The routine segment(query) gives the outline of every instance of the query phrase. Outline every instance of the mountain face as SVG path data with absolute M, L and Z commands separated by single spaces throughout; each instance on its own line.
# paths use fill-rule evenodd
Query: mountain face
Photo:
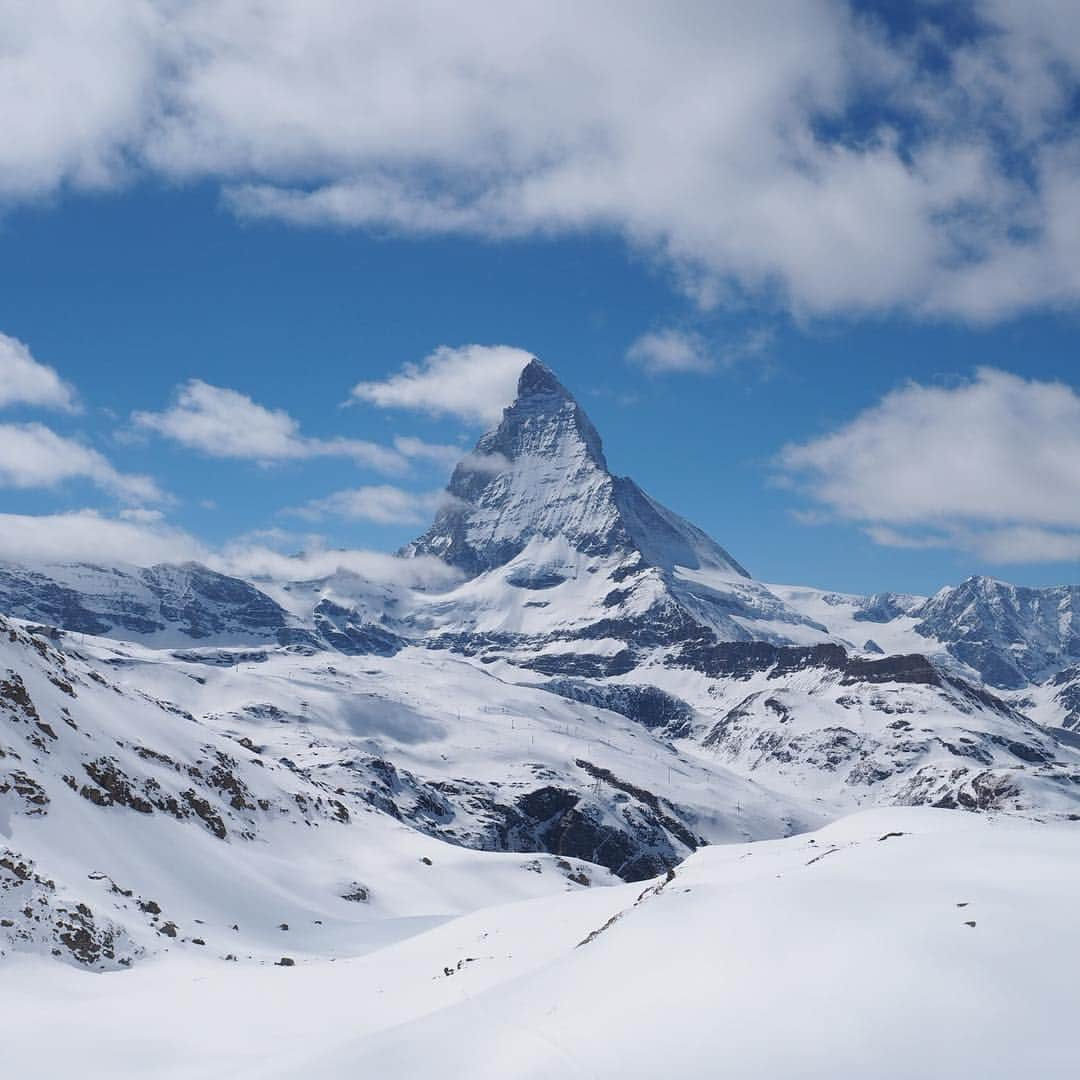
M 426 612 L 417 610 L 414 624 L 451 647 L 467 647 L 491 659 L 531 651 L 540 669 L 554 675 L 610 674 L 637 666 L 656 650 L 702 635 L 723 640 L 826 640 L 825 628 L 789 609 L 706 534 L 644 493 L 632 480 L 614 476 L 608 469 L 599 435 L 579 405 L 548 368 L 534 358 L 521 373 L 516 399 L 495 430 L 485 435 L 452 475 L 445 505 L 429 530 L 403 552 L 406 556 L 433 555 L 462 569 L 471 580 Z M 572 670 L 536 653 L 565 652 L 572 640 L 580 643 Z
M 144 568 L 76 564 L 35 569 L 0 564 L 0 612 L 86 634 L 132 638 L 167 645 L 219 641 L 231 643 L 285 642 L 290 621 L 281 607 L 253 585 L 192 562 L 177 566 L 161 564 Z
M 510 562 L 532 541 L 562 538 L 578 553 L 595 556 L 638 556 L 643 564 L 670 571 L 677 565 L 692 569 L 707 569 L 746 579 L 750 576 L 729 554 L 697 528 L 651 499 L 632 481 L 609 473 L 598 433 L 582 409 L 547 367 L 533 358 L 520 375 L 516 400 L 504 413 L 501 424 L 479 441 L 474 452 L 455 469 L 448 487 L 449 498 L 430 529 L 407 549 L 407 553 L 436 555 L 473 576 Z
M 1041 721 L 1054 727 L 1076 713 L 1073 692 L 1065 686 L 1074 682 L 1080 659 L 1080 630 L 1072 615 L 1080 598 L 1080 586 L 1034 588 L 1018 586 L 979 575 L 929 597 L 884 593 L 867 596 L 853 596 L 794 586 L 769 586 L 791 608 L 828 626 L 834 637 L 850 649 L 882 653 L 919 652 L 931 656 L 935 664 L 973 682 L 983 684 L 1037 708 Z M 1057 696 L 1048 689 L 1057 686 Z
M 1080 651 L 1071 623 L 1075 589 L 1026 590 L 979 578 L 927 598 L 891 594 L 858 597 L 759 582 L 707 535 L 608 469 L 599 436 L 579 405 L 546 367 L 534 360 L 522 371 L 516 400 L 455 470 L 433 526 L 401 555 L 441 558 L 451 567 L 441 588 L 379 583 L 343 571 L 316 581 L 244 581 L 198 566 L 0 566 L 0 951 L 45 951 L 88 967 L 121 967 L 161 950 L 214 948 L 243 962 L 268 963 L 281 948 L 278 925 L 331 926 L 337 956 L 356 948 L 379 919 L 427 918 L 452 909 L 474 878 L 506 900 L 655 877 L 703 846 L 794 835 L 865 805 L 920 805 L 1067 818 L 1080 814 Z M 291 951 L 316 955 L 323 939 L 312 929 L 289 940 Z
M 1040 681 L 1080 659 L 1080 622 L 1073 615 L 1080 607 L 1080 586 L 1024 588 L 985 577 L 972 577 L 955 587 L 945 588 L 910 613 L 919 621 L 914 630 L 921 635 L 944 643 L 952 655 L 975 670 L 990 685 L 1005 689 L 1019 689 L 1033 682 Z

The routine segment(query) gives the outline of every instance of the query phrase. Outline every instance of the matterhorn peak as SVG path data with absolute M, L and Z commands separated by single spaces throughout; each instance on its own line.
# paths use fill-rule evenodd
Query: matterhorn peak
M 550 368 L 534 356 L 529 361 L 522 370 L 518 380 L 516 399 L 536 394 L 558 394 L 568 399 L 572 396 L 559 381 Z
M 481 437 L 474 450 L 456 467 L 447 488 L 449 496 L 431 528 L 403 553 L 435 555 L 470 574 L 478 574 L 511 561 L 534 539 L 560 538 L 585 555 L 637 555 L 644 563 L 670 569 L 677 565 L 693 568 L 705 566 L 745 577 L 746 572 L 703 532 L 651 499 L 629 479 L 616 477 L 609 472 L 600 436 L 579 403 L 546 365 L 533 357 L 520 373 L 515 401 L 505 409 L 498 427 Z
M 485 457 L 497 455 L 512 461 L 531 456 L 550 458 L 562 455 L 571 460 L 581 455 L 606 474 L 607 467 L 599 434 L 577 401 L 549 368 L 534 356 L 523 369 L 519 377 L 515 401 L 505 409 L 499 426 L 480 440 L 473 455 L 461 464 L 467 468 L 485 468 Z

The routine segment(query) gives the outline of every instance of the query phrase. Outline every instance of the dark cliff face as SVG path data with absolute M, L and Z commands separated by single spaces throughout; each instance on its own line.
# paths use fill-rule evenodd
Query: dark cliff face
M 273 638 L 286 626 L 287 620 L 284 610 L 267 595 L 245 581 L 218 573 L 198 564 L 189 563 L 179 567 L 158 565 L 142 572 L 141 577 L 158 602 L 159 615 L 166 625 L 177 624 L 190 636 L 195 638 L 215 636 L 237 628 L 252 634 L 265 634 Z
M 0 609 L 7 614 L 44 623 L 84 634 L 106 634 L 112 625 L 88 606 L 87 599 L 75 589 L 52 580 L 47 575 L 17 567 L 0 567 Z M 139 620 L 139 633 L 153 633 L 154 626 L 149 620 Z

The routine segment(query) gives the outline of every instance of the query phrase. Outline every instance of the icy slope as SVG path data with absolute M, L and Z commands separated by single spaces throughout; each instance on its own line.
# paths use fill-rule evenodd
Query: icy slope
M 351 960 L 305 962 L 291 969 L 220 964 L 196 951 L 93 980 L 40 960 L 22 959 L 0 983 L 5 1063 L 16 1075 L 159 1076 L 175 1080 L 439 1076 L 485 1078 L 724 1076 L 757 1080 L 795 1076 L 824 1080 L 906 1080 L 911 1076 L 1070 1077 L 1075 1073 L 1074 971 L 1080 960 L 1080 933 L 1073 915 L 1080 898 L 1080 831 L 1076 825 L 1041 825 L 991 817 L 910 809 L 864 812 L 813 834 L 771 842 L 708 848 L 651 885 L 576 892 L 482 909 Z M 64 1010 L 64 1039 L 44 1037 L 58 1007 Z
M 882 593 L 865 596 L 841 593 L 804 586 L 770 584 L 769 589 L 789 607 L 828 629 L 830 633 L 852 651 L 873 655 L 920 652 L 947 659 L 946 650 L 915 631 L 918 619 L 910 613 L 927 601 L 925 597 L 906 594 Z M 975 672 L 966 669 L 970 675 L 976 676 Z

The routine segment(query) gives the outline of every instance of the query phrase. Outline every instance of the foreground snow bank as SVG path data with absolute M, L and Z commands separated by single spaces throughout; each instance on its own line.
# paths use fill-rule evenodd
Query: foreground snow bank
M 6 968 L 0 987 L 5 1059 L 14 1075 L 221 1077 L 630 1077 L 958 1077 L 1073 1076 L 1078 1048 L 1072 1016 L 1080 951 L 1080 827 L 921 809 L 875 810 L 849 817 L 816 833 L 780 840 L 703 849 L 686 861 L 669 881 L 575 892 L 483 909 L 356 959 L 285 969 L 245 969 L 210 961 L 166 957 L 131 972 L 94 976 L 28 959 Z M 64 1042 L 48 1035 L 62 1014 Z

